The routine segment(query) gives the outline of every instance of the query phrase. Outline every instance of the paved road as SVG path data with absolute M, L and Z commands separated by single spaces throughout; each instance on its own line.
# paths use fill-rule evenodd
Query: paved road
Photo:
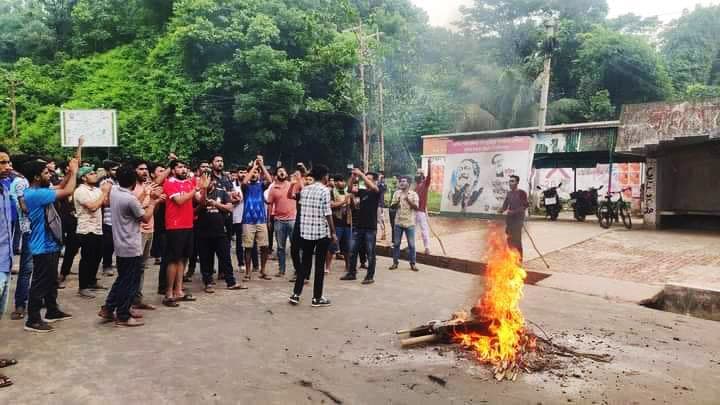
M 565 403 L 712 404 L 720 397 L 720 323 L 651 310 L 635 305 L 611 302 L 600 298 L 529 285 L 522 305 L 527 316 L 559 342 L 584 351 L 612 354 L 616 358 L 609 364 L 561 359 L 565 365 L 557 371 L 520 376 L 516 382 L 494 383 L 488 368 L 444 348 L 401 350 L 393 331 L 435 319 L 442 319 L 474 299 L 482 278 L 426 267 L 419 273 L 385 270 L 389 261 L 381 258 L 376 284 L 369 286 L 337 281 L 338 267 L 329 278 L 326 292 L 335 304 L 328 308 L 310 308 L 307 291 L 299 308 L 285 303 L 291 287 L 285 280 L 253 281 L 248 291 L 219 291 L 212 296 L 197 292 L 199 301 L 176 309 L 161 309 L 147 314 L 147 325 L 133 331 L 99 324 L 96 314 L 101 299 L 88 301 L 76 297 L 74 279 L 60 295 L 61 305 L 76 317 L 59 325 L 53 334 L 35 335 L 22 331 L 20 322 L 0 320 L 0 334 L 4 342 L 2 354 L 18 358 L 20 365 L 2 370 L 14 378 L 16 386 L 0 390 L 0 403 L 35 404 L 136 404 L 333 403 L 327 396 L 316 389 L 325 390 L 347 404 L 414 404 L 463 403 L 552 404 Z M 157 266 L 152 266 L 146 278 L 146 291 L 152 293 Z M 448 380 L 444 388 L 428 379 L 431 374 Z M 301 379 L 312 383 L 313 388 L 301 385 Z M 192 287 L 200 292 L 198 280 Z M 149 294 L 155 303 L 160 297 Z

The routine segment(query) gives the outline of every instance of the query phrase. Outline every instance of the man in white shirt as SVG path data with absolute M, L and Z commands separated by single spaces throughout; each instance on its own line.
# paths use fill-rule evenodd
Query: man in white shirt
M 93 166 L 84 166 L 78 170 L 78 178 L 82 182 L 74 192 L 73 197 L 78 222 L 77 233 L 80 244 L 81 259 L 79 265 L 79 295 L 85 298 L 96 298 L 92 290 L 106 289 L 98 284 L 96 277 L 103 253 L 102 207 L 110 193 L 111 183 L 104 183 L 101 189 L 97 187 L 98 176 Z

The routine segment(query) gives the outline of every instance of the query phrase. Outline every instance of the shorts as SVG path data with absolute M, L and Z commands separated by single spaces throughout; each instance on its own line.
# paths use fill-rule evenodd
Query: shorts
M 251 249 L 256 242 L 259 248 L 269 246 L 269 241 L 267 224 L 263 223 L 259 224 L 242 224 L 242 246 L 247 249 Z
M 336 227 L 337 244 L 331 243 L 329 249 L 331 253 L 336 253 L 339 251 L 344 254 L 347 254 L 349 251 L 350 243 L 352 236 L 352 229 L 349 227 Z
M 193 251 L 194 242 L 193 229 L 181 229 L 177 230 L 166 230 L 166 248 L 165 257 L 170 262 L 174 262 L 189 259 Z

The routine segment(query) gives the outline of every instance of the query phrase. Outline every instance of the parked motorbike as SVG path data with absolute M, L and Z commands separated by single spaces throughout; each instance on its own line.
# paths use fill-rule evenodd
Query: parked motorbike
M 598 191 L 604 188 L 602 185 L 598 188 L 591 187 L 587 190 L 579 190 L 570 194 L 575 219 L 581 222 L 585 221 L 586 217 L 589 215 L 595 214 L 599 220 L 598 205 Z
M 539 186 L 537 186 L 537 189 L 542 191 L 543 196 L 541 200 L 546 210 L 546 217 L 549 217 L 551 221 L 555 221 L 558 217 L 562 207 L 557 191 L 558 188 L 562 186 L 562 182 L 558 186 L 549 188 L 544 190 Z

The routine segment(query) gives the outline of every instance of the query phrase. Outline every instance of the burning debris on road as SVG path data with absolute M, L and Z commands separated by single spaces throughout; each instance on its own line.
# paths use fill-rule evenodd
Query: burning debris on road
M 403 348 L 420 344 L 437 343 L 455 343 L 468 350 L 472 351 L 480 362 L 492 365 L 496 380 L 515 380 L 519 372 L 535 372 L 544 370 L 554 365 L 553 356 L 571 356 L 589 358 L 596 361 L 609 362 L 612 358 L 608 355 L 596 355 L 576 352 L 568 348 L 552 342 L 549 338 L 541 338 L 526 327 L 525 320 L 519 306 L 522 297 L 526 271 L 522 268 L 520 255 L 516 250 L 509 248 L 503 231 L 498 225 L 488 233 L 488 247 L 484 292 L 470 312 L 458 312 L 453 314 L 451 319 L 446 321 L 433 321 L 416 328 L 396 332 L 406 337 L 400 341 Z

